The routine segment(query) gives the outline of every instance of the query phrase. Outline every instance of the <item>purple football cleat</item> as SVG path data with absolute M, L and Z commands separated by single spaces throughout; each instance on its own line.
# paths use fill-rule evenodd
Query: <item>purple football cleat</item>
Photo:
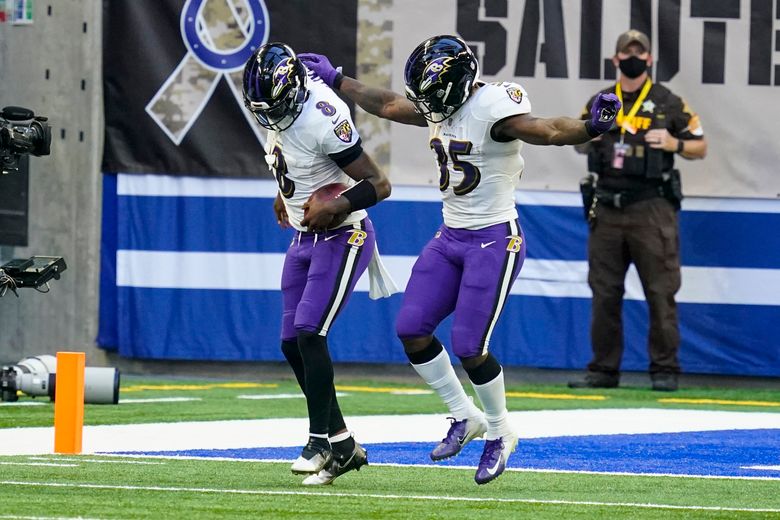
M 446 436 L 434 449 L 430 454 L 430 458 L 434 461 L 440 461 L 454 456 L 458 454 L 466 444 L 475 438 L 480 437 L 487 431 L 487 424 L 484 417 L 479 416 L 465 419 L 458 421 L 453 417 L 449 417 L 451 424 Z
M 493 440 L 486 440 L 475 477 L 476 484 L 485 484 L 493 480 L 499 476 L 504 472 L 509 455 L 513 452 L 518 442 L 518 438 L 516 434 L 512 433 Z

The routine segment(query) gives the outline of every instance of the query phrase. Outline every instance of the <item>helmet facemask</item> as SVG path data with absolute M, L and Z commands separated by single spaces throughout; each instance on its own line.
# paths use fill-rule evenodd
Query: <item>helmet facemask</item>
M 478 64 L 476 58 L 466 44 L 459 38 L 452 36 L 437 36 L 425 41 L 414 50 L 408 59 L 405 70 L 406 96 L 415 106 L 418 112 L 430 122 L 439 123 L 452 116 L 468 99 L 473 85 L 478 75 Z
M 434 123 L 439 123 L 447 119 L 457 111 L 465 102 L 468 98 L 472 84 L 470 81 L 465 85 L 459 100 L 451 100 L 453 84 L 449 82 L 444 89 L 438 89 L 423 96 L 418 96 L 413 90 L 408 87 L 406 89 L 406 96 L 415 106 L 416 110 L 428 120 Z
M 301 113 L 307 96 L 306 82 L 307 78 L 305 69 L 293 51 L 287 45 L 275 43 L 265 45 L 256 51 L 245 66 L 243 85 L 244 100 L 245 104 L 260 125 L 270 130 L 282 131 L 290 127 Z
M 259 124 L 263 127 L 270 130 L 281 131 L 285 130 L 291 126 L 300 114 L 303 108 L 303 102 L 305 99 L 305 90 L 298 87 L 289 90 L 285 97 L 278 100 L 272 105 L 264 101 L 254 102 L 245 96 L 245 104 Z

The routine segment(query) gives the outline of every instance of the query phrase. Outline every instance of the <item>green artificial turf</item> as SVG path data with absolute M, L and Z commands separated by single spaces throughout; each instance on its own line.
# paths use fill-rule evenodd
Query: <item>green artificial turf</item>
M 311 488 L 300 486 L 301 477 L 290 474 L 288 464 L 271 463 L 156 459 L 130 459 L 161 463 L 156 465 L 125 464 L 115 457 L 50 457 L 49 464 L 59 459 L 76 467 L 4 465 L 0 488 L 0 499 L 4 515 L 106 518 L 371 518 L 499 518 L 687 518 L 776 518 L 780 513 L 780 496 L 777 482 L 722 479 L 639 477 L 523 472 L 508 472 L 488 486 L 475 486 L 472 470 L 402 467 L 370 466 L 344 476 L 327 488 Z M 42 460 L 25 457 L 3 457 L 2 462 L 34 463 Z M 100 460 L 119 460 L 118 464 L 86 462 Z M 779 512 L 761 512 L 757 509 L 773 509 Z
M 243 382 L 264 387 L 224 388 L 218 386 L 237 382 L 206 380 L 192 380 L 128 377 L 124 376 L 120 392 L 120 405 L 86 405 L 84 421 L 86 425 L 291 417 L 306 417 L 306 409 L 304 399 L 253 400 L 237 398 L 241 395 L 285 393 L 301 393 L 295 381 L 274 379 Z M 508 410 L 550 410 L 596 408 L 630 408 L 643 407 L 768 412 L 780 412 L 780 390 L 688 388 L 672 393 L 653 392 L 646 388 L 625 388 L 602 390 L 572 390 L 561 385 L 513 386 L 509 385 Z M 364 380 L 336 380 L 340 391 L 348 395 L 338 398 L 345 415 L 409 414 L 418 413 L 445 413 L 446 409 L 437 395 L 398 395 L 388 392 L 392 389 L 409 389 L 428 390 L 423 384 L 375 382 Z M 0 406 L 0 428 L 38 426 L 51 426 L 53 422 L 53 407 L 48 398 L 35 398 L 48 406 Z M 200 401 L 122 404 L 122 400 L 165 398 L 170 397 L 200 398 Z M 724 404 L 664 403 L 663 399 L 699 399 L 722 400 L 755 404 Z M 387 391 L 377 392 L 353 390 L 348 387 L 378 388 Z M 211 387 L 199 390 L 186 389 L 191 385 Z M 595 396 L 605 397 L 600 400 L 577 399 Z M 140 390 L 146 386 L 170 388 Z M 21 396 L 19 401 L 33 401 L 31 397 Z M 514 393 L 533 395 L 513 397 Z M 465 384 L 467 391 L 471 392 L 470 385 Z
M 485 487 L 473 483 L 473 470 L 427 467 L 370 466 L 339 478 L 333 486 L 313 489 L 301 486 L 301 478 L 290 473 L 288 464 L 235 461 L 140 459 L 94 456 L 0 457 L 0 518 L 398 518 L 595 519 L 630 518 L 780 518 L 780 480 L 610 475 L 509 471 Z M 236 388 L 229 381 L 123 377 L 120 405 L 87 405 L 84 424 L 116 424 L 294 417 L 307 416 L 303 398 L 251 400 L 237 398 L 242 395 L 300 393 L 293 380 L 262 379 Z M 539 410 L 596 408 L 651 408 L 725 410 L 780 413 L 780 391 L 766 390 L 691 388 L 668 394 L 630 387 L 610 390 L 571 390 L 561 385 L 508 386 L 510 410 Z M 390 391 L 428 390 L 421 384 L 338 379 L 340 402 L 346 416 L 381 414 L 446 413 L 438 397 L 431 394 L 395 394 Z M 53 425 L 53 405 L 44 399 L 45 406 L 0 406 L 0 443 L 3 435 L 2 428 Z M 664 403 L 669 398 L 736 401 L 742 404 Z M 152 399 L 175 397 L 195 398 L 199 401 L 144 403 L 127 403 L 127 399 Z M 119 463 L 98 463 L 91 460 L 115 460 Z M 60 463 L 71 466 L 27 465 Z M 127 460 L 156 464 L 127 464 Z M 597 400 L 581 399 L 588 396 L 604 397 Z M 22 395 L 21 402 L 32 400 Z

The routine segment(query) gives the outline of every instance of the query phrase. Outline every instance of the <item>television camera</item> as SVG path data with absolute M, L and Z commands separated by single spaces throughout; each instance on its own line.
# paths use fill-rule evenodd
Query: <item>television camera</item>
M 47 396 L 54 402 L 56 387 L 56 357 L 51 355 L 41 355 L 26 358 L 13 365 L 3 366 L 0 372 L 0 400 L 4 401 L 13 402 L 18 400 L 18 391 L 33 397 Z M 84 403 L 89 404 L 118 404 L 119 394 L 120 375 L 118 369 L 109 367 L 86 367 L 84 377 Z
M 18 170 L 19 159 L 24 155 L 29 154 L 37 156 L 49 155 L 51 143 L 51 126 L 47 123 L 48 117 L 36 116 L 32 110 L 16 106 L 7 106 L 0 111 L 0 165 L 4 175 Z M 52 279 L 59 279 L 60 273 L 66 269 L 65 260 L 60 257 L 34 256 L 28 259 L 14 259 L 0 267 L 0 298 L 9 290 L 18 295 L 15 289 L 29 287 L 38 289 Z
M 7 106 L 0 111 L 0 163 L 3 175 L 18 170 L 18 163 L 21 155 L 30 154 L 36 156 L 50 155 L 51 135 L 51 127 L 47 122 L 48 118 L 43 116 L 36 116 L 32 110 L 26 108 L 14 106 Z
M 18 297 L 17 288 L 34 288 L 40 292 L 48 292 L 48 282 L 52 279 L 59 279 L 61 274 L 67 267 L 63 257 L 48 256 L 34 256 L 27 259 L 14 259 L 5 264 L 0 266 L 0 298 L 10 289 Z M 39 289 L 46 284 L 47 290 Z

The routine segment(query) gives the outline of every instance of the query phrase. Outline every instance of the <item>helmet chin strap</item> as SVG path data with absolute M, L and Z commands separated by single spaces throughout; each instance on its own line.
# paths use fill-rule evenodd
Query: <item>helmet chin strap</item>
M 462 105 L 471 95 L 473 86 L 477 83 L 478 79 L 475 77 L 473 81 L 468 82 L 464 89 L 463 96 L 463 97 L 460 104 Z
M 453 82 L 449 82 L 445 91 L 444 95 L 442 96 L 442 100 L 446 100 L 448 98 L 449 94 L 450 93 L 453 86 Z

